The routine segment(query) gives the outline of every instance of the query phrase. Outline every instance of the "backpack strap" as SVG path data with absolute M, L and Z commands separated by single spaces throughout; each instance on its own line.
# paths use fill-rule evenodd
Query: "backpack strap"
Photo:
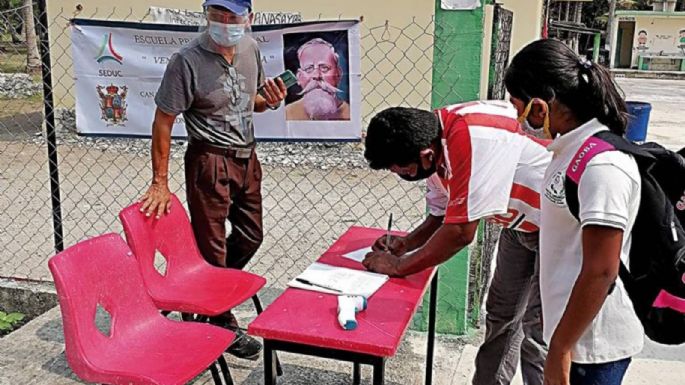
M 568 207 L 572 215 L 579 221 L 579 207 L 578 188 L 582 175 L 590 161 L 596 156 L 607 151 L 620 151 L 633 154 L 636 153 L 634 145 L 623 138 L 609 131 L 602 131 L 588 138 L 579 149 L 567 167 L 565 181 L 565 196 Z M 631 282 L 630 273 L 622 261 L 619 266 L 619 276 L 626 285 Z M 608 294 L 611 294 L 615 288 L 616 284 L 614 281 L 608 290 Z
M 580 147 L 567 167 L 565 181 L 565 194 L 568 207 L 572 215 L 579 221 L 579 209 L 578 188 L 582 175 L 590 161 L 596 156 L 604 152 L 618 150 L 613 143 L 612 137 L 606 138 L 604 134 L 609 131 L 603 131 L 588 138 Z
M 565 188 L 566 200 L 569 209 L 574 217 L 579 221 L 579 211 L 578 188 L 582 175 L 588 164 L 595 156 L 608 151 L 620 151 L 634 156 L 639 168 L 647 168 L 653 163 L 655 159 L 648 151 L 618 135 L 610 131 L 606 130 L 597 133 L 587 139 L 579 149 L 566 169 Z

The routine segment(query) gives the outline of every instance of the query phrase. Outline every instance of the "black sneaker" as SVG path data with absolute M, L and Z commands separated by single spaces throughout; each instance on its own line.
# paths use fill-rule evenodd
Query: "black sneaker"
M 234 342 L 225 351 L 236 357 L 254 361 L 259 359 L 262 349 L 262 345 L 259 341 L 244 333 L 241 328 L 235 331 L 236 336 Z

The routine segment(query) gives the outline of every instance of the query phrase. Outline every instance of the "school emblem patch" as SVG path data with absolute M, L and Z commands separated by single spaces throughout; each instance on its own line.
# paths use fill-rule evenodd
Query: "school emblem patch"
M 554 204 L 558 206 L 565 207 L 567 206 L 566 200 L 564 183 L 565 179 L 565 175 L 561 170 L 554 175 L 548 183 L 545 190 L 545 197 Z

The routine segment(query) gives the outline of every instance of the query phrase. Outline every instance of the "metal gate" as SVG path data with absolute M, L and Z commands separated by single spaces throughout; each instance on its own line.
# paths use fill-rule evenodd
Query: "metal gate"
M 504 82 L 504 73 L 509 60 L 513 20 L 513 12 L 503 8 L 499 5 L 495 5 L 494 10 L 491 61 L 489 79 L 488 99 L 493 100 L 499 100 L 504 99 L 506 92 Z

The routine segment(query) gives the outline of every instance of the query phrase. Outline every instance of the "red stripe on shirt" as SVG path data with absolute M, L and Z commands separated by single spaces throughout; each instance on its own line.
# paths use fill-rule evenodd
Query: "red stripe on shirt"
M 539 231 L 539 230 L 538 226 L 537 226 L 532 223 L 527 221 L 523 221 L 517 228 L 519 230 L 526 232 L 535 232 Z
M 526 186 L 520 184 L 514 183 L 512 186 L 510 197 L 512 199 L 516 199 L 521 201 L 536 209 L 540 209 L 540 194 L 536 191 Z
M 472 102 L 467 102 L 447 107 L 441 109 L 441 111 L 445 111 L 447 113 L 456 113 L 461 110 L 467 107 L 469 107 L 481 104 L 481 102 L 479 101 L 470 101 Z
M 480 113 L 468 113 L 463 115 L 464 118 L 469 126 L 477 126 L 490 127 L 498 129 L 502 129 L 514 133 L 523 133 L 517 120 L 512 118 L 499 115 Z
M 444 150 L 447 154 L 446 159 L 449 163 L 451 175 L 449 182 L 449 200 L 447 206 L 445 215 L 447 224 L 450 217 L 454 220 L 456 217 L 458 222 L 468 222 L 468 207 L 469 185 L 471 179 L 472 159 L 472 148 L 469 128 L 464 119 L 457 119 L 450 122 L 445 122 L 448 128 L 443 131 L 443 137 L 446 142 Z M 455 117 L 454 114 L 449 117 Z

